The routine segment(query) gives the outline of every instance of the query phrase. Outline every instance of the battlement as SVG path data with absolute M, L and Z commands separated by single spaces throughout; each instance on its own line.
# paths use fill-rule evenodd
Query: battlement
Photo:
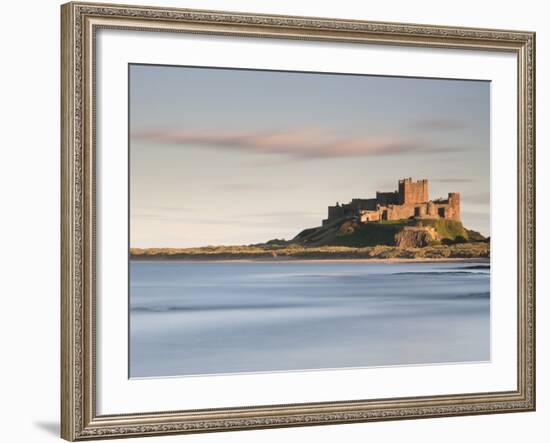
M 420 179 L 416 181 L 412 181 L 414 180 L 410 177 L 406 178 L 400 179 L 398 181 L 398 184 L 411 183 L 427 183 L 428 181 L 428 179 Z
M 328 207 L 328 219 L 322 221 L 324 225 L 334 219 L 342 217 L 357 217 L 364 223 L 383 220 L 399 220 L 411 218 L 444 218 L 460 221 L 460 192 L 450 192 L 447 199 L 441 199 L 429 200 L 428 179 L 422 179 L 415 181 L 410 177 L 398 180 L 398 187 L 397 191 L 384 192 L 376 191 L 376 198 L 365 199 L 361 198 L 354 198 L 350 203 Z

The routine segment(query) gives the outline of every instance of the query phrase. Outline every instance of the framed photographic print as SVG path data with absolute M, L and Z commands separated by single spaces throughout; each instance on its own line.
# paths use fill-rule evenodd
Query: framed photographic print
M 528 411 L 535 410 L 535 35 L 527 32 L 82 3 L 62 5 L 62 438 L 77 440 Z

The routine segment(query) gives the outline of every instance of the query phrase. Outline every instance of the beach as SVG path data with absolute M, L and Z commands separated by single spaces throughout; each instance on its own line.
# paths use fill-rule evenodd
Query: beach
M 222 261 L 233 260 L 306 260 L 366 260 L 415 262 L 432 261 L 459 261 L 485 259 L 490 259 L 490 244 L 486 242 L 430 246 L 421 248 L 402 248 L 394 246 L 355 247 L 335 246 L 306 247 L 293 245 L 276 247 L 263 245 L 235 246 L 212 246 L 196 248 L 131 248 L 130 253 L 131 260 L 206 260 L 211 261 L 218 260 Z

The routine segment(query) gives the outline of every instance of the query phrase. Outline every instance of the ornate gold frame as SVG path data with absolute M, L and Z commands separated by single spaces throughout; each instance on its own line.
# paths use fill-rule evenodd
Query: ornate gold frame
M 62 78 L 62 201 L 61 402 L 61 436 L 70 441 L 102 438 L 218 431 L 434 417 L 521 411 L 533 411 L 535 407 L 535 34 L 531 32 L 464 28 L 297 17 L 101 4 L 69 3 L 62 6 L 61 74 Z M 245 36 L 453 48 L 467 48 L 491 51 L 508 51 L 517 55 L 518 63 L 518 381 L 516 391 L 441 396 L 283 405 L 138 414 L 98 416 L 95 409 L 94 327 L 95 268 L 94 177 L 94 34 L 98 28 L 200 33 Z

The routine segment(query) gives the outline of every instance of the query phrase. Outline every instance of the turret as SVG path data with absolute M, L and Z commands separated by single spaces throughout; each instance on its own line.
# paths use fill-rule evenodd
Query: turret
M 448 196 L 449 206 L 451 210 L 451 214 L 450 218 L 459 221 L 461 220 L 460 205 L 460 193 L 456 192 L 453 192 L 448 194 Z

